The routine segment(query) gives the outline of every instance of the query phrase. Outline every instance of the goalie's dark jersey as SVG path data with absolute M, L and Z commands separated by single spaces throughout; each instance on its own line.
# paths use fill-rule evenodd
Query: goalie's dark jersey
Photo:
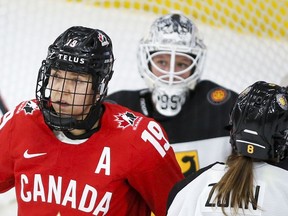
M 226 157 L 231 153 L 231 147 L 229 141 L 229 132 L 227 128 L 229 121 L 229 114 L 233 106 L 238 94 L 219 85 L 210 81 L 202 81 L 197 84 L 195 89 L 191 91 L 180 113 L 173 117 L 168 117 L 160 115 L 153 107 L 151 99 L 151 94 L 148 89 L 133 91 L 119 91 L 107 96 L 108 99 L 131 109 L 142 113 L 145 115 L 153 118 L 161 124 L 167 132 L 169 140 L 175 150 L 177 159 L 181 167 L 184 174 L 187 175 L 195 171 L 216 161 L 226 161 Z
M 17 196 L 18 208 L 18 215 L 80 216 L 81 215 L 126 215 L 149 216 L 151 208 L 158 215 L 164 216 L 166 212 L 166 206 L 168 194 L 174 184 L 183 178 L 180 168 L 175 158 L 173 150 L 167 141 L 167 137 L 160 125 L 153 120 L 119 105 L 104 103 L 104 113 L 101 119 L 101 128 L 87 139 L 70 139 L 61 132 L 52 131 L 46 124 L 37 104 L 33 101 L 24 101 L 14 109 L 6 113 L 0 120 L 0 194 L 15 186 Z

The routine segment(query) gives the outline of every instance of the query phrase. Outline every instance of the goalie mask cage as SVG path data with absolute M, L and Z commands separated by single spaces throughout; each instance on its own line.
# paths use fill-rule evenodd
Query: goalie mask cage
M 175 0 L 23 0 L 19 1 L 1 0 L 0 7 L 0 20 L 1 70 L 0 89 L 9 107 L 14 107 L 20 100 L 33 98 L 37 73 L 41 62 L 46 56 L 48 47 L 61 32 L 73 25 L 83 25 L 104 30 L 112 39 L 115 54 L 114 75 L 109 84 L 109 93 L 123 89 L 137 89 L 146 87 L 137 70 L 136 56 L 137 44 L 141 37 L 147 33 L 152 22 L 159 16 L 175 11 L 179 11 L 193 20 L 196 24 L 207 48 L 207 54 L 202 79 L 209 79 L 220 84 L 239 92 L 257 80 L 262 80 L 287 85 L 285 78 L 288 73 L 288 0 Z

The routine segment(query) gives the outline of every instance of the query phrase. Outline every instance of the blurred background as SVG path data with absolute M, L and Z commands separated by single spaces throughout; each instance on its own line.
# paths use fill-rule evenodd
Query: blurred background
M 178 10 L 188 17 L 194 20 L 208 48 L 207 57 L 202 78 L 211 80 L 235 91 L 239 92 L 257 80 L 262 80 L 288 86 L 288 0 L 241 0 L 237 1 L 229 0 L 20 0 L 0 0 L 0 60 L 1 64 L 0 75 L 0 89 L 1 97 L 7 108 L 11 109 L 22 101 L 34 98 L 37 74 L 42 61 L 46 56 L 48 46 L 55 40 L 57 36 L 69 27 L 76 25 L 81 25 L 94 28 L 98 28 L 106 32 L 112 39 L 115 57 L 114 75 L 109 85 L 109 93 L 123 89 L 137 89 L 145 87 L 144 83 L 140 77 L 137 70 L 136 56 L 137 44 L 141 37 L 146 34 L 151 24 L 158 16 Z M 0 216 L 16 216 L 17 209 L 13 189 L 0 197 Z

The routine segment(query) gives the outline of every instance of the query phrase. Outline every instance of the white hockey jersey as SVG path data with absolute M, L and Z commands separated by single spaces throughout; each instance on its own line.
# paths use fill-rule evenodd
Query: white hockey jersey
M 176 184 L 170 194 L 167 207 L 168 211 L 168 216 L 223 216 L 223 214 L 220 206 L 225 205 L 225 211 L 229 216 L 232 215 L 230 203 L 214 203 L 215 194 L 208 196 L 214 184 L 217 183 L 227 170 L 227 166 L 218 162 L 209 166 L 192 175 Z M 257 201 L 257 206 L 248 205 L 248 208 L 239 210 L 237 215 L 254 216 L 283 216 L 288 215 L 288 186 L 287 182 L 288 176 L 288 172 L 281 168 L 262 162 L 254 163 L 254 175 L 255 183 L 254 196 Z

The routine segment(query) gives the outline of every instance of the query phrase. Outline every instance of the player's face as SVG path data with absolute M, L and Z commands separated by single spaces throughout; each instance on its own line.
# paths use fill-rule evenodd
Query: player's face
M 47 88 L 50 90 L 50 95 L 52 105 L 55 111 L 59 114 L 63 116 L 72 116 L 79 120 L 81 120 L 86 117 L 87 112 L 88 113 L 91 106 L 94 101 L 93 96 L 94 92 L 92 89 L 92 76 L 88 74 L 83 74 L 72 72 L 60 70 L 56 70 L 52 69 L 51 74 Z
M 160 55 L 155 55 L 152 59 L 153 63 L 151 67 L 151 71 L 158 77 L 162 77 L 162 79 L 167 80 L 168 80 L 172 72 L 172 76 L 175 76 L 174 79 L 179 79 L 183 78 L 184 79 L 188 78 L 191 74 L 191 69 L 188 68 L 193 64 L 192 60 L 184 55 L 175 54 L 175 59 L 172 59 L 170 54 L 158 54 Z

